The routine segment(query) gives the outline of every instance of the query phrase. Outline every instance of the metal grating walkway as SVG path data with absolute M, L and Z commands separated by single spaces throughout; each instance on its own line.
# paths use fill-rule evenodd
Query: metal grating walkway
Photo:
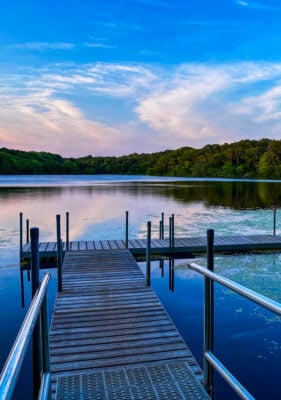
M 57 389 L 57 400 L 140 400 L 146 399 L 155 400 L 178 400 L 182 399 L 191 400 L 201 399 L 199 400 L 209 399 L 207 394 L 198 382 L 186 361 L 178 361 L 180 362 L 168 363 L 163 365 L 147 366 L 136 368 L 124 368 L 116 370 L 69 376 L 59 378 Z

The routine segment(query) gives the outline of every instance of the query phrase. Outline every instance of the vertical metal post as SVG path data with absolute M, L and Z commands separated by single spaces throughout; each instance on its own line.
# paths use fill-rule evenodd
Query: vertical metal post
M 20 212 L 19 217 L 19 225 L 20 241 L 20 261 L 22 261 L 23 242 L 23 214 L 24 213 Z
M 40 331 L 40 321 L 38 321 L 34 329 L 33 336 L 33 395 L 35 400 L 38 395 L 40 386 L 41 376 L 41 354 Z M 39 229 L 35 227 L 30 229 L 31 243 L 31 259 L 32 293 L 32 297 L 33 297 L 39 285 Z
M 173 218 L 169 217 L 169 246 L 171 249 L 172 245 L 172 219 Z
M 125 244 L 126 248 L 128 248 L 129 232 L 129 212 L 127 211 L 126 210 L 125 226 Z
M 161 239 L 164 239 L 164 212 L 161 213 L 162 228 L 162 234 Z
M 57 267 L 58 285 L 58 292 L 61 292 L 62 290 L 62 262 L 61 255 L 61 230 L 60 215 L 56 215 L 56 221 L 57 239 Z
M 26 222 L 26 243 L 29 243 L 29 219 L 27 219 Z
M 204 345 L 204 354 L 209 351 L 213 352 L 214 342 L 214 283 L 209 277 L 204 277 Z M 206 360 L 204 355 L 203 365 L 204 375 L 204 386 L 209 396 L 213 399 L 214 395 L 213 380 L 213 368 L 211 364 Z M 214 230 L 210 229 L 207 232 L 207 267 L 209 271 L 214 271 Z
M 146 285 L 149 286 L 150 286 L 151 282 L 151 243 L 151 221 L 148 221 L 147 224 L 147 237 L 146 256 Z
M 48 312 L 47 297 L 45 293 L 45 296 L 42 304 L 41 313 L 41 329 L 42 351 L 42 367 L 43 373 L 49 373 L 50 371 L 50 361 L 49 340 L 49 333 Z
M 66 212 L 66 250 L 69 251 L 69 212 Z
M 163 223 L 161 219 L 159 222 L 159 238 L 161 241 L 162 237 L 162 227 Z
M 276 235 L 276 213 L 277 209 L 275 206 L 273 209 L 273 235 Z
M 175 236 L 174 221 L 174 214 L 172 214 L 171 219 L 171 244 L 174 249 L 175 241 Z
M 32 287 L 32 297 L 33 297 L 39 285 L 39 228 L 34 227 L 30 229 L 31 243 L 31 267 Z

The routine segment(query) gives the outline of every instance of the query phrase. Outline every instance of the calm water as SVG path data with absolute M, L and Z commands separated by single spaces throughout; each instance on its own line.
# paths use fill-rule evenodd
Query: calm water
M 166 232 L 169 215 L 175 213 L 176 236 L 204 236 L 207 228 L 214 228 L 216 235 L 237 234 L 272 233 L 273 223 L 273 213 L 270 207 L 281 204 L 281 182 L 232 181 L 137 177 L 92 176 L 56 177 L 21 177 L 0 177 L 0 311 L 0 365 L 2 366 L 27 309 L 21 308 L 18 250 L 19 245 L 18 214 L 23 211 L 25 218 L 30 218 L 30 225 L 40 227 L 40 240 L 55 240 L 55 215 L 61 213 L 63 224 L 66 210 L 70 212 L 70 238 L 74 240 L 81 239 L 124 239 L 124 211 L 129 210 L 130 227 L 129 232 L 131 237 L 143 238 L 146 234 L 146 222 L 151 219 L 153 236 L 157 237 L 161 212 L 165 212 Z M 223 288 L 216 286 L 215 307 L 216 320 L 215 327 L 215 353 L 257 399 L 280 399 L 281 395 L 279 384 L 279 363 L 281 356 L 280 322 L 278 318 Z M 202 278 L 188 269 L 186 260 L 175 260 L 175 293 L 169 292 L 169 266 L 166 260 L 164 266 L 164 277 L 158 261 L 153 262 L 152 284 L 200 364 L 202 359 Z M 281 253 L 267 254 L 217 255 L 215 265 L 218 272 L 263 294 L 281 302 Z M 20 378 L 20 386 L 15 395 L 16 399 L 30 399 L 29 359 L 27 357 L 26 367 Z M 221 382 L 220 378 L 216 378 L 216 399 L 236 399 L 235 395 Z M 50 313 L 54 301 L 56 288 L 56 275 L 53 269 L 49 293 Z M 25 275 L 25 299 L 27 306 L 30 301 L 30 285 Z M 277 211 L 277 233 L 281 232 L 281 214 Z M 205 265 L 205 260 L 202 256 L 197 262 Z M 26 391 L 23 398 L 22 386 Z

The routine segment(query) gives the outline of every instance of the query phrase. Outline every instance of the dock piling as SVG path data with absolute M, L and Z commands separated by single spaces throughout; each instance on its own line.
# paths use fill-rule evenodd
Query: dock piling
M 162 212 L 161 215 L 162 226 L 161 239 L 164 239 L 164 212 Z
M 128 248 L 129 232 L 128 233 L 129 227 L 129 213 L 130 212 L 126 211 L 125 224 L 125 244 L 126 248 Z
M 169 217 L 169 246 L 171 249 L 172 245 L 172 217 Z
M 62 290 L 62 262 L 61 235 L 61 224 L 60 215 L 56 215 L 56 220 L 57 240 L 57 264 L 58 284 L 58 292 L 61 292 Z
M 151 221 L 148 221 L 147 224 L 147 234 L 146 253 L 146 285 L 149 286 L 150 286 L 151 282 Z
M 26 243 L 29 243 L 29 219 L 26 219 Z
M 69 251 L 69 212 L 66 212 L 66 250 Z
M 22 260 L 23 243 L 23 214 L 24 213 L 20 212 L 19 217 L 19 226 L 20 242 L 20 263 Z
M 172 214 L 171 219 L 171 247 L 174 248 L 175 242 L 175 226 L 174 228 L 175 221 L 174 214 Z
M 204 352 L 203 368 L 204 376 L 204 386 L 208 394 L 209 394 L 212 399 L 214 395 L 213 386 L 213 366 L 206 360 L 205 354 L 209 351 L 213 353 L 214 333 L 214 283 L 212 279 L 205 276 L 204 279 L 205 283 L 204 288 L 205 288 L 204 295 L 204 344 L 203 342 Z M 207 229 L 207 270 L 214 272 L 214 229 Z
M 163 227 L 163 223 L 161 219 L 159 222 L 159 238 L 161 241 L 162 237 Z
M 276 215 L 277 209 L 275 206 L 273 209 L 273 235 L 276 235 Z

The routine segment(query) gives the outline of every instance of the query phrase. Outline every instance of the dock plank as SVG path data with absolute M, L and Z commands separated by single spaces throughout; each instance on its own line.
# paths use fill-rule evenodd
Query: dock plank
M 268 250 L 281 249 L 281 235 L 276 235 L 263 234 L 261 235 L 247 235 L 225 236 L 215 236 L 214 241 L 214 250 L 218 252 L 223 251 L 236 252 L 258 250 Z M 151 244 L 151 255 L 165 255 L 169 256 L 175 254 L 206 253 L 206 238 L 202 237 L 193 237 L 179 238 L 175 237 L 175 247 L 170 248 L 169 243 L 169 239 L 152 239 Z M 70 242 L 70 251 L 75 251 L 115 249 L 125 249 L 125 243 L 121 240 L 97 240 L 95 241 L 74 241 Z M 135 239 L 130 239 L 128 243 L 128 247 L 135 256 L 139 255 L 144 256 L 146 252 L 146 240 L 137 238 Z M 56 257 L 56 242 L 41 242 L 39 251 L 40 257 Z M 30 243 L 24 245 L 21 255 L 22 260 L 28 260 L 31 258 Z M 63 243 L 63 249 L 65 249 L 65 243 Z
M 63 267 L 63 291 L 57 295 L 50 332 L 50 342 L 52 387 L 53 399 L 57 388 L 57 382 L 64 377 L 69 377 L 73 375 L 124 368 L 142 368 L 146 366 L 155 366 L 182 361 L 186 362 L 198 385 L 201 391 L 202 371 L 168 315 L 156 294 L 151 288 L 146 286 L 145 279 L 131 252 L 127 250 L 100 249 L 92 251 L 72 251 L 66 252 Z

